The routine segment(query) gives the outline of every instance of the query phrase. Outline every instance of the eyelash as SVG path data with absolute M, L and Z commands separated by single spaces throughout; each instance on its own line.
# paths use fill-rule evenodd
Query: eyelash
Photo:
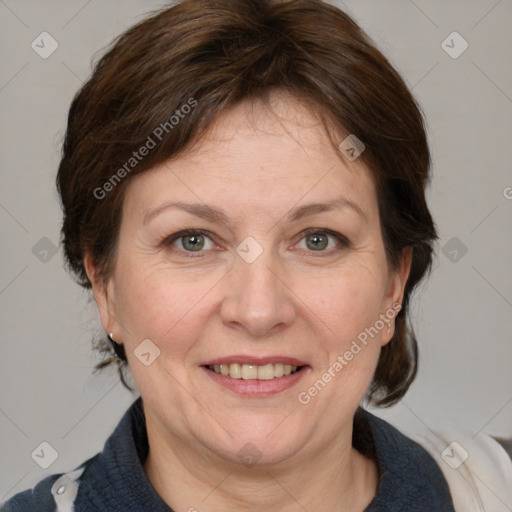
M 314 228 L 310 228 L 301 232 L 298 243 L 308 236 L 314 234 L 328 235 L 336 239 L 340 246 L 340 247 L 329 250 L 309 251 L 315 257 L 321 256 L 322 253 L 330 255 L 334 251 L 351 247 L 350 241 L 342 234 L 326 229 Z M 163 244 L 170 247 L 177 240 L 186 236 L 197 235 L 205 236 L 215 243 L 210 233 L 200 229 L 188 229 L 171 235 L 164 240 Z M 201 253 L 206 251 L 187 251 L 183 249 L 172 248 L 178 252 L 186 254 L 186 257 L 201 257 Z M 316 255 L 314 253 L 316 252 L 321 253 Z

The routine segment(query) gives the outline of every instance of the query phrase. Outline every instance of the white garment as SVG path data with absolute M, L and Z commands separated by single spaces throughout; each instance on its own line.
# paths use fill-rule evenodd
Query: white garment
M 456 512 L 512 512 L 512 460 L 505 450 L 498 442 L 488 435 L 481 433 L 474 436 L 467 429 L 450 426 L 433 432 L 426 429 L 422 432 L 405 434 L 425 448 L 438 464 L 446 479 L 451 492 Z
M 74 512 L 74 503 L 78 490 L 79 483 L 78 480 L 86 468 L 82 468 L 62 475 L 58 480 L 56 480 L 51 489 L 52 494 L 56 503 L 56 512 Z

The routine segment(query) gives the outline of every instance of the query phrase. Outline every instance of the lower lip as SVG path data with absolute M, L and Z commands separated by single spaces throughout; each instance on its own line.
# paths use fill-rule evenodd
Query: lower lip
M 204 367 L 201 367 L 213 381 L 238 394 L 248 396 L 267 396 L 279 393 L 292 387 L 307 373 L 310 367 L 304 366 L 301 370 L 289 375 L 269 380 L 259 380 L 251 379 L 247 380 L 241 379 L 237 379 L 217 373 Z

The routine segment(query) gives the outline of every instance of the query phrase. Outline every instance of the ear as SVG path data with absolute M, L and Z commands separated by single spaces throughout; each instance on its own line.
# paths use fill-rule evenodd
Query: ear
M 384 302 L 385 312 L 384 314 L 389 313 L 386 317 L 392 327 L 388 333 L 387 325 L 382 335 L 380 344 L 384 345 L 390 341 L 394 334 L 395 324 L 394 319 L 400 311 L 403 300 L 405 287 L 410 273 L 412 261 L 412 247 L 406 247 L 402 253 L 402 259 L 398 268 L 390 272 L 388 280 L 388 284 Z
M 93 292 L 98 309 L 101 323 L 107 334 L 114 333 L 114 340 L 119 341 L 115 334 L 120 332 L 119 326 L 116 320 L 115 297 L 114 288 L 112 279 L 109 279 L 107 283 L 102 279 L 90 253 L 86 251 L 84 258 L 84 265 L 86 273 L 91 283 Z

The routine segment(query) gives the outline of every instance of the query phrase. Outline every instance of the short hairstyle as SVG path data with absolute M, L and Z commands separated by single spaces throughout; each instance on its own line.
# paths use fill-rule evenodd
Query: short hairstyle
M 198 142 L 221 112 L 243 101 L 267 101 L 273 91 L 285 92 L 312 108 L 337 151 L 342 136 L 355 135 L 366 147 L 360 158 L 370 170 L 376 186 L 382 234 L 389 266 L 396 269 L 402 260 L 404 247 L 412 247 L 412 265 L 392 340 L 383 347 L 367 397 L 377 406 L 389 406 L 402 398 L 417 374 L 418 345 L 408 315 L 411 292 L 431 269 L 436 231 L 425 197 L 431 162 L 422 110 L 398 73 L 356 22 L 342 10 L 320 0 L 185 0 L 156 12 L 119 36 L 94 66 L 94 70 L 72 101 L 56 182 L 63 209 L 62 243 L 67 266 L 84 288 L 92 287 L 84 268 L 84 253 L 89 252 L 102 280 L 106 281 L 112 273 L 126 186 L 134 176 L 175 157 Z M 117 363 L 122 382 L 131 391 L 122 374 L 128 367 L 123 346 L 116 348 L 118 359 L 104 335 L 94 347 L 105 356 L 95 370 Z

